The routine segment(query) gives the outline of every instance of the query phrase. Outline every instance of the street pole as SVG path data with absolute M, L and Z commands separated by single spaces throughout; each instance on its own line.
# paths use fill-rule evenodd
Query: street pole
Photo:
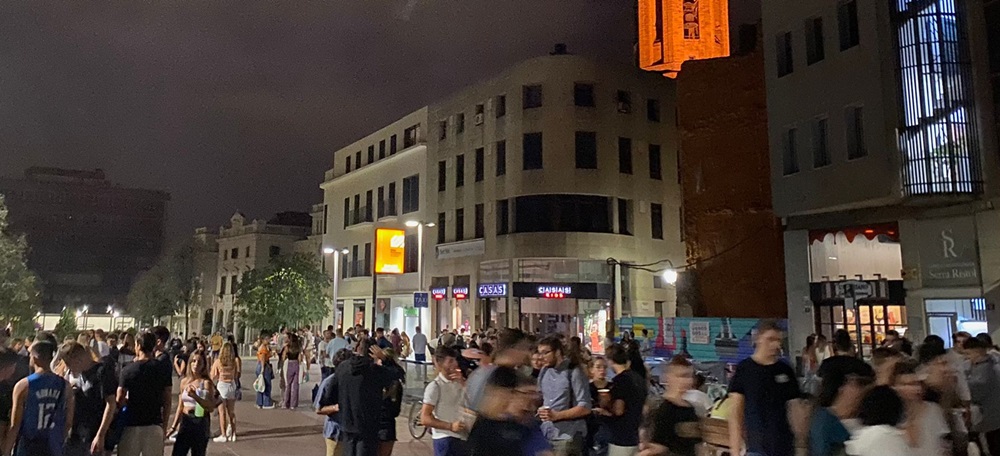
M 377 226 L 374 230 L 374 238 L 372 253 L 372 258 L 366 258 L 365 261 L 367 262 L 371 261 L 372 285 L 372 292 L 371 333 L 371 337 L 374 337 L 376 328 L 377 296 L 377 277 L 378 273 L 376 269 L 374 259 L 378 257 L 378 237 Z
M 334 328 L 338 328 L 337 320 L 338 314 L 338 288 L 339 276 L 340 252 L 339 250 L 335 250 L 333 258 L 334 262 L 333 267 L 333 282 L 332 287 Z
M 423 292 L 423 277 L 424 271 L 422 247 L 423 245 L 423 229 L 424 225 L 422 221 L 418 226 L 418 245 L 417 249 L 418 253 L 418 292 Z M 423 327 L 422 314 L 422 308 L 418 308 L 418 321 L 417 326 Z

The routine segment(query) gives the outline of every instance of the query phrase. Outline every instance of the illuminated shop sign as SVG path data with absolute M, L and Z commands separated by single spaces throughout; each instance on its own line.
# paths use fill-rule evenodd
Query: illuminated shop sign
M 431 288 L 431 294 L 434 300 L 441 300 L 446 299 L 447 295 L 447 288 Z
M 469 292 L 469 287 L 464 286 L 460 287 L 452 287 L 452 295 L 455 299 L 462 300 L 467 299 Z
M 566 297 L 572 295 L 572 286 L 539 286 L 537 290 L 540 297 L 555 299 L 561 299 Z
M 482 298 L 485 297 L 503 297 L 507 296 L 507 283 L 494 283 L 492 284 L 480 284 L 478 288 L 478 296 Z

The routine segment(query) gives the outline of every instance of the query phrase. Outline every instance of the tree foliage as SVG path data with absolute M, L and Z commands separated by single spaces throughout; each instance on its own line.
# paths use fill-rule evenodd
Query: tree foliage
M 174 315 L 183 308 L 185 303 L 190 304 L 197 291 L 197 285 L 194 279 L 194 249 L 191 243 L 184 243 L 170 250 L 167 254 L 162 256 L 152 268 L 139 276 L 129 293 L 127 298 L 128 310 L 138 321 L 149 322 L 157 318 Z
M 272 257 L 268 266 L 246 272 L 239 284 L 236 299 L 236 311 L 240 322 L 250 328 L 257 329 L 276 329 L 281 326 L 288 326 L 319 320 L 329 313 L 327 292 L 331 280 L 322 270 L 318 261 L 314 258 L 301 254 Z
M 62 311 L 60 317 L 53 331 L 57 337 L 60 343 L 68 336 L 75 336 L 78 331 L 76 316 L 71 308 L 66 307 Z
M 2 194 L 0 196 L 0 329 L 10 326 L 14 335 L 23 336 L 34 332 L 34 318 L 39 311 L 41 302 L 38 277 L 28 268 L 27 261 L 28 244 L 24 236 L 10 234 L 7 218 L 8 211 Z

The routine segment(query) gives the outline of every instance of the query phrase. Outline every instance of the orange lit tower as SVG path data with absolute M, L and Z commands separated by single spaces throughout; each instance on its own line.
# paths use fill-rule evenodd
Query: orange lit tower
M 728 16 L 728 0 L 638 0 L 638 21 L 639 29 L 638 38 L 639 66 L 644 70 L 660 72 L 669 77 L 676 77 L 684 61 L 726 57 L 730 55 L 729 23 Z

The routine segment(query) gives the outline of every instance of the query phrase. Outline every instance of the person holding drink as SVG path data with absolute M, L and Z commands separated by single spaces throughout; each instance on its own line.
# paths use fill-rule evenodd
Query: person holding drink
M 189 356 L 187 375 L 181 382 L 178 404 L 173 423 L 168 431 L 168 435 L 178 431 L 172 453 L 173 456 L 202 456 L 206 455 L 210 434 L 210 415 L 221 402 L 218 392 L 214 383 L 209 377 L 209 370 L 208 361 L 203 351 L 196 351 Z

